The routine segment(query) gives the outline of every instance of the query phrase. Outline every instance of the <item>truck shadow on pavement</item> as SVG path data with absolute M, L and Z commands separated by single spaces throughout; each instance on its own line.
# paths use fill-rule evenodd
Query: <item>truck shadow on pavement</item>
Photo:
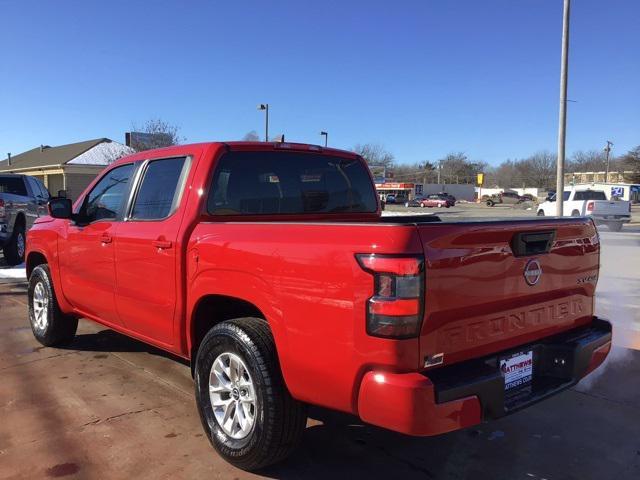
M 135 353 L 147 353 L 156 356 L 165 358 L 187 366 L 190 365 L 189 361 L 165 351 L 129 337 L 109 329 L 105 329 L 94 333 L 77 334 L 72 343 L 64 346 L 56 347 L 60 349 L 85 352 L 108 353 L 116 353 L 120 352 Z

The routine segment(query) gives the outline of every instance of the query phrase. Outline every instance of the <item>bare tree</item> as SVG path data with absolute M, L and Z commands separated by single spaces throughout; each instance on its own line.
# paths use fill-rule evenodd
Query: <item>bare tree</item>
M 626 154 L 621 158 L 621 162 L 624 168 L 631 170 L 633 173 L 632 182 L 640 182 L 640 146 L 637 146 Z
M 171 124 L 159 118 L 153 118 L 146 121 L 142 126 L 132 125 L 132 131 L 144 134 L 140 136 L 133 136 L 131 142 L 131 147 L 138 151 L 160 148 L 176 145 L 184 142 L 185 138 L 179 135 L 179 127 Z
M 556 173 L 556 155 L 546 151 L 540 151 L 525 159 L 521 160 L 517 163 L 517 169 L 519 173 L 519 179 L 522 185 L 543 188 L 551 187 L 554 185 Z
M 394 155 L 385 149 L 383 145 L 376 143 L 369 143 L 365 144 L 358 144 L 353 147 L 353 151 L 362 156 L 369 165 L 376 165 L 388 167 L 392 166 L 394 162 Z
M 603 151 L 591 150 L 588 151 L 580 150 L 573 153 L 567 164 L 567 172 L 605 171 L 606 166 L 606 157 Z
M 498 166 L 488 169 L 485 181 L 485 186 L 492 187 L 511 188 L 518 184 L 520 180 L 520 174 L 518 170 L 518 161 L 507 159 Z
M 242 138 L 243 141 L 247 141 L 256 142 L 260 141 L 260 138 L 258 134 L 255 130 L 253 130 L 249 132 Z
M 483 172 L 487 167 L 487 163 L 482 161 L 472 161 L 461 151 L 456 153 L 451 153 L 439 161 L 440 171 L 441 183 L 465 183 L 463 184 L 475 183 L 477 173 Z

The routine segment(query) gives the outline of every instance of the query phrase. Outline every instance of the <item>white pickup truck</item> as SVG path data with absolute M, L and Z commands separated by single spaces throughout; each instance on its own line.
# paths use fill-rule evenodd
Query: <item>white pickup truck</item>
M 601 190 L 594 190 L 586 188 L 570 188 L 563 191 L 563 216 L 588 216 L 592 217 L 597 225 L 606 225 L 611 231 L 620 231 L 624 223 L 630 222 L 631 216 L 631 205 L 629 201 L 615 200 L 607 200 L 606 193 Z M 553 195 L 544 202 L 538 206 L 537 216 L 556 216 L 556 210 L 555 195 Z

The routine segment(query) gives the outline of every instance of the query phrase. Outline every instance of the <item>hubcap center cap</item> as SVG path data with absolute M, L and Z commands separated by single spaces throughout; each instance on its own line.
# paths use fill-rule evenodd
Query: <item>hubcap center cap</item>
M 240 397 L 240 393 L 238 389 L 236 388 L 234 388 L 231 393 L 232 398 L 237 401 Z

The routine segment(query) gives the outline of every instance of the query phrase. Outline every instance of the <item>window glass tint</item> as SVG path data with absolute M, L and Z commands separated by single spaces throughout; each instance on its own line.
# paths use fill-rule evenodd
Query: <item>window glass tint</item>
M 27 196 L 27 192 L 23 177 L 17 176 L 9 176 L 1 177 L 0 175 L 0 193 L 4 193 L 25 196 Z
M 175 158 L 154 161 L 149 163 L 137 196 L 131 217 L 134 219 L 162 219 L 167 217 L 171 212 L 174 201 L 179 195 L 178 188 L 183 168 L 185 162 L 185 158 Z
M 125 197 L 128 191 L 130 180 L 134 170 L 133 163 L 115 168 L 105 175 L 94 187 L 88 195 L 85 201 L 85 217 L 88 222 L 92 222 L 98 220 L 115 219 L 122 215 L 125 201 Z
M 377 200 L 367 167 L 358 160 L 323 155 L 291 152 L 230 152 L 220 158 L 208 199 L 208 211 L 215 215 L 327 213 L 356 212 L 376 212 Z
M 574 200 L 606 200 L 606 194 L 602 191 L 595 191 L 588 190 L 584 191 L 579 191 L 575 193 Z

